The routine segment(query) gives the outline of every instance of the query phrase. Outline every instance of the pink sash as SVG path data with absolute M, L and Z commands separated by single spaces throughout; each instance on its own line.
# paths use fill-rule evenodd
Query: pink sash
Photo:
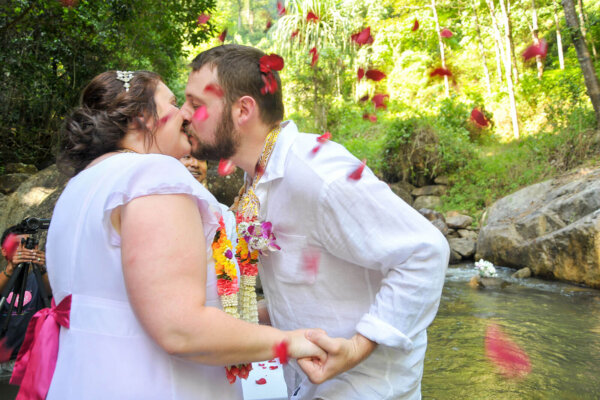
M 25 339 L 17 357 L 10 383 L 21 386 L 16 400 L 42 400 L 46 398 L 56 365 L 58 351 L 60 326 L 69 328 L 71 303 L 71 295 L 67 295 L 57 307 L 53 298 L 51 308 L 40 309 L 32 318 L 27 328 Z

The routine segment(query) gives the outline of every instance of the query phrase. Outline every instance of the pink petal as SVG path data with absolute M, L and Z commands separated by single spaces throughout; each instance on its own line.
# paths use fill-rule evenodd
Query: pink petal
M 197 21 L 198 25 L 201 25 L 206 23 L 210 20 L 211 16 L 203 13 L 199 16 Z
M 387 94 L 377 94 L 373 96 L 372 100 L 374 104 L 376 109 L 382 108 L 386 109 L 387 107 L 384 103 L 385 98 L 387 98 L 390 96 Z
M 235 171 L 236 167 L 231 160 L 226 159 L 222 159 L 219 161 L 218 170 L 218 174 L 222 176 L 226 176 L 229 175 Z
M 227 35 L 227 29 L 225 29 L 219 36 L 219 41 L 224 42 Z
M 526 61 L 537 56 L 544 58 L 546 57 L 548 48 L 547 42 L 543 39 L 541 39 L 538 44 L 533 44 L 528 47 L 522 54 L 524 61 Z
M 6 253 L 6 258 L 8 259 L 12 259 L 20 243 L 20 241 L 18 235 L 14 233 L 9 233 L 2 244 L 2 249 L 4 249 Z
M 205 87 L 204 91 L 206 92 L 210 92 L 214 93 L 217 97 L 222 97 L 224 96 L 224 92 L 222 88 L 219 85 L 215 84 L 209 84 Z
M 269 19 L 267 22 L 266 26 L 266 30 L 269 30 L 272 26 L 272 21 Z
M 265 378 L 261 378 L 257 380 L 256 379 L 256 384 L 261 385 L 263 385 L 267 383 L 266 379 Z
M 330 132 L 328 131 L 327 131 L 322 135 L 320 135 L 317 139 L 318 142 L 321 143 L 325 143 L 329 140 L 330 140 L 332 136 Z
M 300 30 L 295 30 L 297 31 L 292 32 L 291 37 L 291 39 L 294 39 L 297 35 L 298 37 L 299 31 Z
M 413 27 L 411 29 L 413 32 L 419 29 L 419 22 L 417 18 L 415 18 L 413 25 Z
M 501 331 L 500 327 L 496 324 L 490 324 L 487 328 L 485 339 L 485 347 L 486 355 L 491 362 L 498 368 L 501 374 L 508 378 L 521 378 L 528 374 L 531 370 L 531 364 L 528 356 L 514 341 Z
M 196 109 L 196 110 L 193 115 L 192 120 L 196 122 L 200 122 L 205 121 L 208 117 L 207 108 L 203 105 Z
M 489 124 L 489 122 L 483 113 L 479 108 L 475 107 L 472 111 L 470 117 L 470 118 L 474 123 L 480 127 L 487 127 Z
M 310 11 L 309 11 L 306 18 L 307 22 L 316 22 L 320 19 L 319 18 L 314 12 Z
M 363 115 L 363 119 L 368 120 L 370 120 L 372 122 L 376 122 L 377 120 L 377 116 L 372 114 L 366 113 L 364 114 Z
M 359 81 L 364 77 L 365 73 L 364 69 L 363 68 L 359 68 L 357 73 L 358 81 Z
M 270 370 L 274 370 L 278 369 L 278 366 L 270 366 L 269 368 Z
M 285 8 L 281 2 L 282 1 L 278 1 L 277 4 L 278 15 L 281 16 L 282 16 L 286 13 L 286 9 Z
M 440 34 L 443 38 L 451 38 L 453 35 L 453 33 L 447 28 L 443 28 Z
M 385 78 L 386 78 L 386 74 L 378 70 L 374 69 L 366 71 L 365 76 L 369 79 L 376 81 L 379 81 Z
M 273 351 L 275 355 L 275 357 L 279 358 L 281 364 L 286 364 L 288 361 L 288 346 L 286 341 L 285 340 L 276 345 L 273 347 Z
M 373 42 L 373 39 L 370 33 L 370 27 L 367 27 L 361 31 L 352 35 L 351 36 L 351 40 L 358 44 L 359 45 L 369 44 Z
M 348 177 L 349 180 L 352 180 L 357 181 L 361 179 L 363 171 L 366 165 L 366 159 L 363 159 L 361 163 Z
M 319 57 L 316 47 L 314 47 L 308 51 L 312 54 L 311 67 L 314 67 Z

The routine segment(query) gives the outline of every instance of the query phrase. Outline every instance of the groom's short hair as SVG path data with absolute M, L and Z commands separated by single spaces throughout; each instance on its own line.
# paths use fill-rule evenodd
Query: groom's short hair
M 261 94 L 261 89 L 265 86 L 260 69 L 260 58 L 266 54 L 258 49 L 252 47 L 234 44 L 228 44 L 212 48 L 197 55 L 190 65 L 194 71 L 200 70 L 203 66 L 208 65 L 217 69 L 218 82 L 223 90 L 227 105 L 231 105 L 241 97 L 247 95 L 253 97 L 259 106 L 261 121 L 266 124 L 272 124 L 280 122 L 283 118 L 284 108 L 282 100 L 281 83 L 278 71 L 271 71 L 277 83 L 277 88 L 274 93 Z

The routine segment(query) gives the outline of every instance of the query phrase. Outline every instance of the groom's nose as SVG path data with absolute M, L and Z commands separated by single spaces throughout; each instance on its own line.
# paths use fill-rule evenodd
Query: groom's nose
M 190 122 L 194 112 L 193 108 L 188 100 L 182 106 L 180 110 L 180 112 L 182 116 L 185 121 Z

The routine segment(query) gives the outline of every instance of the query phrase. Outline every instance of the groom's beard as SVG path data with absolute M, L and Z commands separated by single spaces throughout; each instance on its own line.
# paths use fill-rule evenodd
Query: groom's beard
M 191 135 L 195 137 L 197 141 L 197 145 L 192 149 L 191 153 L 194 158 L 201 160 L 209 160 L 218 161 L 222 159 L 230 159 L 236 152 L 239 146 L 239 133 L 235 130 L 231 115 L 231 106 L 225 108 L 220 121 L 215 130 L 214 138 L 215 142 L 211 143 L 201 140 L 195 132 L 190 132 Z

